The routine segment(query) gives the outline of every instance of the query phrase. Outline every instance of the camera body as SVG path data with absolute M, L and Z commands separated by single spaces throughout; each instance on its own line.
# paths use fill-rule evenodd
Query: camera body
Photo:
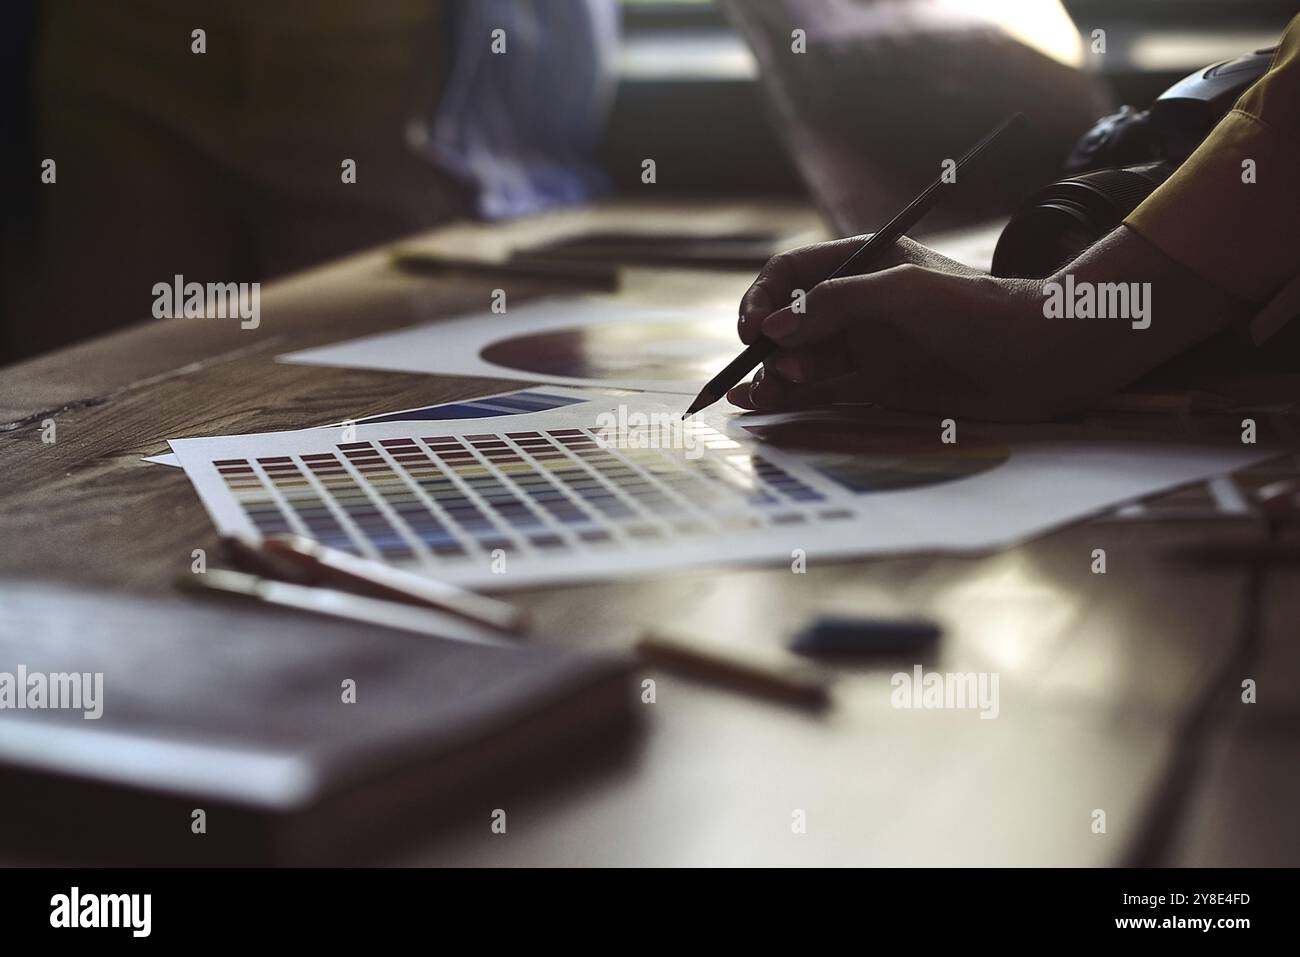
M 1146 111 L 1127 106 L 1097 121 L 1076 145 L 1064 164 L 1066 177 L 1036 192 L 1023 204 L 1003 230 L 993 258 L 992 274 L 1007 277 L 1041 278 L 1049 275 L 1115 228 L 1193 152 L 1246 89 L 1267 71 L 1275 48 L 1268 48 L 1210 65 L 1191 74 L 1169 88 Z

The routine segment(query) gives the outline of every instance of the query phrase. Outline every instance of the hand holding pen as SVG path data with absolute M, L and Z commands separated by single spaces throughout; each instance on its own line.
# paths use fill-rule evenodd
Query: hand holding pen
M 703 387 L 682 418 L 690 415 L 727 396 L 754 367 L 767 360 L 780 347 L 801 347 L 815 342 L 823 348 L 815 363 L 812 356 L 786 358 L 797 365 L 805 364 L 832 380 L 849 374 L 852 368 L 837 340 L 838 334 L 855 332 L 846 322 L 848 312 L 819 307 L 817 317 L 808 315 L 809 307 L 834 306 L 851 279 L 893 254 L 896 243 L 963 179 L 971 164 L 989 152 L 1008 132 L 1025 124 L 1024 114 L 1015 113 L 994 128 L 949 167 L 943 169 L 927 187 L 874 234 L 844 241 L 844 245 L 824 244 L 809 248 L 817 255 L 801 257 L 793 274 L 809 276 L 810 292 L 800 290 L 788 307 L 781 307 L 764 320 L 763 333 L 748 342 L 746 349 Z M 807 396 L 816 399 L 812 404 L 823 404 L 830 393 L 820 390 Z M 765 272 L 783 270 L 781 255 L 767 265 Z M 764 290 L 768 306 L 776 306 L 768 290 Z M 826 267 L 835 260 L 830 256 L 843 256 L 837 265 Z M 788 268 L 792 255 L 785 254 L 784 262 Z M 825 251 L 825 263 L 808 261 L 822 257 Z M 896 272 L 892 277 L 895 283 L 900 277 Z

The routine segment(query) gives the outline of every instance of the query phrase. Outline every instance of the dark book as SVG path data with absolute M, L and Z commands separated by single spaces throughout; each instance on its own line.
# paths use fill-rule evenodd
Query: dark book
M 618 754 L 634 728 L 639 701 L 625 660 L 527 645 L 500 647 L 451 641 L 249 604 L 88 591 L 50 585 L 0 581 L 0 786 L 6 823 L 0 842 L 10 860 L 57 855 L 81 862 L 202 864 L 339 862 L 360 857 L 461 803 L 491 783 L 497 797 L 538 777 L 551 781 Z M 194 834 L 195 811 L 202 809 L 207 833 Z

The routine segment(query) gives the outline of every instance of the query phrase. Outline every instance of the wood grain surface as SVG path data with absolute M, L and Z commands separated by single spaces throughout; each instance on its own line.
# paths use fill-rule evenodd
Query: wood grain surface
M 1079 524 L 1014 549 L 979 558 L 919 557 L 814 565 L 802 576 L 784 567 L 708 569 L 641 580 L 516 592 L 513 597 L 536 614 L 541 642 L 628 647 L 645 627 L 776 647 L 816 612 L 931 614 L 946 632 L 927 669 L 999 672 L 1002 714 L 989 722 L 970 712 L 908 712 L 889 707 L 889 675 L 912 664 L 893 660 L 839 668 L 832 709 L 818 716 L 648 669 L 658 687 L 645 743 L 625 765 L 551 786 L 496 795 L 378 858 L 391 863 L 524 864 L 1112 864 L 1149 854 L 1141 863 L 1295 863 L 1300 653 L 1295 649 L 1296 572 L 1270 572 L 1260 647 L 1241 676 L 1222 672 L 1239 650 L 1244 570 L 1186 568 L 1168 560 L 1170 544 L 1258 535 L 1251 520 L 1192 523 Z M 483 308 L 498 285 L 515 301 L 576 288 L 560 282 L 473 276 L 409 277 L 389 267 L 389 250 L 375 250 L 264 287 L 261 327 L 243 331 L 235 320 L 145 320 L 130 329 L 0 371 L 0 576 L 104 585 L 145 593 L 167 593 L 198 547 L 216 555 L 217 536 L 183 472 L 139 461 L 165 451 L 167 438 L 296 428 L 502 390 L 520 382 L 333 369 L 276 363 L 276 354 Z M 615 206 L 555 220 L 557 232 L 641 220 L 656 228 L 738 229 L 780 220 L 811 230 L 811 213 L 759 202 L 670 210 Z M 731 273 L 673 273 L 627 270 L 621 295 L 663 303 L 733 304 L 752 277 Z M 459 227 L 412 241 L 464 255 L 492 255 L 517 235 L 547 236 L 546 218 L 510 227 Z M 1194 743 L 1193 775 L 1171 798 L 1166 780 L 1189 710 L 1210 693 L 1217 712 Z M 1234 700 L 1240 676 L 1259 680 L 1260 704 L 1250 708 Z M 489 814 L 497 806 L 511 811 L 508 835 L 491 834 Z M 1151 848 L 1143 839 L 1157 819 L 1171 823 L 1168 839 Z M 1108 575 L 1090 573 L 1091 550 L 1107 549 Z M 1106 811 L 1106 833 L 1092 833 L 1092 814 Z M 806 812 L 806 834 L 791 829 L 795 811 Z M 48 419 L 56 424 L 57 442 L 40 440 Z

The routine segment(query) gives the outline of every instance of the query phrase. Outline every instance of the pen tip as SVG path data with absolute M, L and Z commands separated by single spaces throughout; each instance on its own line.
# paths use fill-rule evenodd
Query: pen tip
M 685 420 L 698 411 L 715 402 L 718 398 L 706 389 L 698 395 L 683 414 L 681 419 Z

